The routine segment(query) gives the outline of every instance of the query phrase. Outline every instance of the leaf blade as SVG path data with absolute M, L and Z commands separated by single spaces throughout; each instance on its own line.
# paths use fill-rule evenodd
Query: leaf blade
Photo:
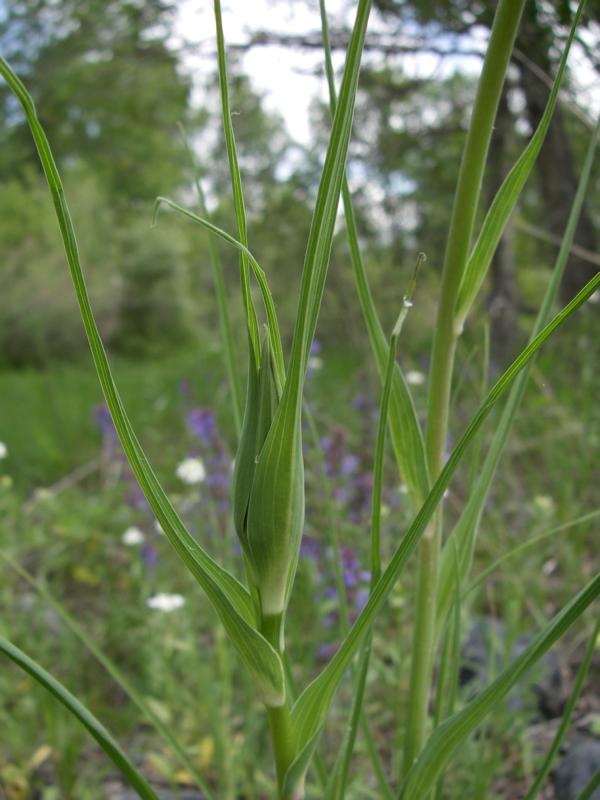
M 586 0 L 580 0 L 559 65 L 546 107 L 536 130 L 529 143 L 505 179 L 494 199 L 487 213 L 473 250 L 470 256 L 460 285 L 456 303 L 457 327 L 460 329 L 478 292 L 482 285 L 505 227 L 526 181 L 532 170 L 547 133 L 558 98 L 559 91 L 566 68 L 567 60 L 577 27 L 582 15 Z
M 600 594 L 600 573 L 567 604 L 534 639 L 517 659 L 494 681 L 463 709 L 452 716 L 434 731 L 416 762 L 409 772 L 400 795 L 403 800 L 417 800 L 426 796 L 441 770 L 457 747 L 470 735 L 495 705 L 501 701 L 529 668 L 539 660 Z
M 111 734 L 87 708 L 70 692 L 58 681 L 23 651 L 0 635 L 0 651 L 27 673 L 50 693 L 81 722 L 124 776 L 129 783 L 143 800 L 159 800 L 155 793 L 143 777 L 136 769 Z
M 600 272 L 554 318 L 521 353 L 496 382 L 454 449 L 420 510 L 393 555 L 386 569 L 373 589 L 365 606 L 342 644 L 327 666 L 298 698 L 292 710 L 292 717 L 296 731 L 298 752 L 301 757 L 303 747 L 312 746 L 312 740 L 319 732 L 334 694 L 353 657 L 394 585 L 402 569 L 418 543 L 465 451 L 498 399 L 543 344 L 600 286 Z
M 0 58 L 0 73 L 19 100 L 25 112 L 51 193 L 68 263 L 93 360 L 111 416 L 130 465 L 150 505 L 172 546 L 204 591 L 221 620 L 245 665 L 256 680 L 260 694 L 274 705 L 280 704 L 285 696 L 285 685 L 281 660 L 273 648 L 255 628 L 255 612 L 250 594 L 235 577 L 211 558 L 188 532 L 153 471 L 130 423 L 112 375 L 104 347 L 92 309 L 79 257 L 77 241 L 59 173 L 44 131 L 38 119 L 33 102 L 25 87 L 4 59 Z
M 406 483 L 415 507 L 419 507 L 428 494 L 430 483 L 423 436 L 412 397 L 400 366 L 396 363 L 392 379 L 389 418 L 390 436 L 399 471 Z M 358 232 L 352 199 L 346 175 L 344 175 L 342 186 L 342 196 L 346 229 L 355 282 L 363 317 L 382 386 L 385 380 L 387 352 L 387 340 L 376 310 L 359 244 Z M 327 18 L 324 0 L 320 0 L 321 28 L 331 112 L 333 118 L 337 107 L 337 102 Z
M 147 718 L 179 757 L 184 768 L 188 771 L 208 800 L 215 800 L 205 780 L 200 774 L 172 731 L 160 718 L 133 685 L 128 680 L 118 667 L 87 633 L 83 627 L 76 621 L 61 602 L 40 582 L 14 559 L 5 553 L 0 552 L 0 557 L 14 570 L 53 607 L 73 634 L 94 656 L 114 680 L 122 688 L 132 701 Z

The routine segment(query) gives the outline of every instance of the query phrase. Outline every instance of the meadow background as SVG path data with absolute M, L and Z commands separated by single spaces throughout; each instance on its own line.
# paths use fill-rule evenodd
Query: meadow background
M 203 16 L 204 60 L 191 72 L 193 44 L 181 35 L 181 4 L 152 0 L 18 0 L 0 3 L 0 50 L 29 86 L 61 169 L 95 309 L 128 413 L 159 477 L 201 543 L 234 570 L 241 565 L 229 510 L 234 428 L 210 264 L 211 243 L 222 262 L 241 366 L 246 360 L 236 252 L 209 240 L 207 232 L 165 212 L 151 228 L 152 204 L 158 193 L 197 207 L 194 179 L 199 177 L 213 221 L 230 232 L 236 227 L 221 123 L 211 14 Z M 0 547 L 36 577 L 123 669 L 158 713 L 176 727 L 203 774 L 222 785 L 222 798 L 269 798 L 273 786 L 267 733 L 250 688 L 207 604 L 172 552 L 129 471 L 107 413 L 86 344 L 50 200 L 27 127 L 4 84 L 0 94 Z M 348 170 L 369 278 L 386 332 L 395 321 L 418 251 L 428 256 L 400 342 L 399 357 L 422 417 L 425 409 L 428 362 L 449 213 L 475 87 L 474 67 L 483 51 L 495 3 L 378 0 L 362 76 Z M 500 648 L 506 651 L 558 609 L 596 570 L 600 495 L 600 325 L 596 295 L 546 347 L 536 365 L 485 513 L 474 575 L 525 540 L 556 529 L 556 533 L 501 565 L 472 593 L 463 627 L 502 621 Z M 308 509 L 302 561 L 291 607 L 289 641 L 295 667 L 305 681 L 336 647 L 341 625 L 331 550 L 331 512 L 342 548 L 345 590 L 351 614 L 366 598 L 372 462 L 380 391 L 356 295 L 343 224 L 338 225 L 306 391 L 317 429 L 306 436 Z M 298 34 L 293 19 L 311 5 L 300 0 L 272 0 L 287 9 L 289 30 L 254 26 L 229 51 L 232 109 L 249 218 L 249 247 L 269 276 L 286 342 L 290 342 L 304 251 L 329 125 L 315 46 L 319 27 Z M 451 438 L 458 437 L 479 404 L 485 387 L 523 347 L 549 277 L 572 200 L 594 112 L 600 5 L 590 1 L 563 96 L 534 172 L 494 260 L 488 284 L 462 338 L 453 393 Z M 28 679 L 4 662 L 0 666 L 0 799 L 27 800 L 125 798 L 124 789 L 84 732 Z M 111 679 L 61 622 L 52 604 L 0 559 L 0 627 L 95 709 L 169 796 L 196 799 L 188 776 Z M 557 649 L 558 682 L 545 700 L 515 699 L 455 760 L 447 797 L 519 798 L 554 730 L 590 631 L 582 622 Z M 529 1 L 493 137 L 483 195 L 488 203 L 540 119 L 570 19 L 569 3 L 549 4 Z M 392 765 L 398 749 L 388 733 L 403 715 L 413 603 L 410 570 L 377 624 L 367 706 L 385 763 Z M 245 68 L 245 55 L 261 49 L 272 54 L 274 72 L 282 52 L 297 54 L 299 69 L 316 71 L 306 140 L 297 141 Z M 561 292 L 564 303 L 598 270 L 600 168 L 596 163 Z M 384 558 L 414 514 L 390 455 L 385 472 L 383 518 Z M 575 715 L 577 732 L 593 741 L 600 735 L 599 651 Z M 495 423 L 491 420 L 445 500 L 450 519 L 460 511 Z M 377 797 L 360 738 L 347 797 Z M 323 753 L 339 741 L 351 692 L 348 685 L 341 690 L 324 738 Z M 350 4 L 338 3 L 331 22 L 333 44 L 345 46 Z M 559 797 L 550 781 L 544 797 Z

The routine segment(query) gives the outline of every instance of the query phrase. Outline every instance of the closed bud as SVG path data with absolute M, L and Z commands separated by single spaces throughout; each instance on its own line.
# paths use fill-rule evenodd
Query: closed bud
M 250 363 L 245 411 L 240 441 L 235 461 L 233 487 L 233 513 L 236 532 L 246 555 L 249 556 L 246 528 L 247 516 L 250 497 L 258 455 L 263 445 L 275 414 L 281 393 L 274 367 L 270 339 L 266 329 L 261 345 L 260 365 L 258 369 L 252 357 Z
M 301 435 L 301 413 L 294 399 L 284 393 L 256 464 L 247 518 L 246 531 L 248 552 L 260 598 L 262 613 L 266 616 L 277 616 L 285 611 L 298 560 L 304 520 L 304 472 Z

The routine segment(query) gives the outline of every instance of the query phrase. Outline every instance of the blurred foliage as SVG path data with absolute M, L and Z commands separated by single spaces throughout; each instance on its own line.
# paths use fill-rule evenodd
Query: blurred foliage
M 190 82 L 179 69 L 177 56 L 166 45 L 176 5 L 162 0 L 145 0 L 141 3 L 128 0 L 19 0 L 8 4 L 0 24 L 0 49 L 29 87 L 60 164 L 67 166 L 82 161 L 98 178 L 111 202 L 127 207 L 130 203 L 149 203 L 156 194 L 173 190 L 184 182 L 187 167 L 184 145 L 177 133 L 177 124 L 199 119 L 189 107 Z M 0 97 L 5 116 L 1 127 L 0 176 L 21 175 L 24 166 L 36 162 L 31 138 L 21 115 L 3 85 Z
M 214 222 L 235 235 L 235 218 L 221 124 L 216 74 L 203 81 L 199 108 L 193 105 L 184 55 L 168 46 L 178 3 L 157 0 L 0 0 L 0 49 L 31 89 L 63 173 L 95 309 L 127 411 L 155 468 L 195 533 L 238 567 L 230 533 L 214 537 L 211 498 L 187 494 L 174 473 L 181 457 L 200 453 L 185 421 L 189 404 L 212 409 L 229 453 L 234 446 L 205 230 L 164 211 L 151 228 L 154 195 L 172 195 L 196 211 L 192 164 L 177 125 L 185 126 Z M 50 200 L 23 120 L 2 84 L 0 94 L 0 438 L 8 453 L 0 462 L 0 541 L 52 589 L 179 731 L 204 773 L 213 778 L 219 770 L 218 711 L 232 712 L 226 741 L 239 796 L 270 795 L 265 729 L 248 710 L 244 677 L 233 665 L 231 699 L 215 692 L 224 675 L 223 657 L 207 607 L 189 585 L 147 509 L 132 503 L 131 483 L 116 449 L 107 470 L 104 436 L 96 423 L 100 392 L 89 358 Z M 420 419 L 425 411 L 427 356 L 438 294 L 439 275 L 459 161 L 476 83 L 459 69 L 414 78 L 396 57 L 370 54 L 362 76 L 348 172 L 368 276 L 386 331 L 393 325 L 418 250 L 428 255 L 401 342 L 399 360 L 412 377 L 411 387 Z M 307 441 L 307 479 L 311 487 L 306 533 L 321 555 L 302 559 L 293 601 L 291 650 L 303 680 L 322 663 L 316 639 L 334 648 L 338 624 L 328 534 L 330 489 L 342 522 L 343 543 L 366 565 L 365 512 L 379 384 L 369 357 L 344 230 L 339 221 L 318 330 L 322 365 L 309 375 L 307 394 L 326 450 L 339 449 L 352 473 L 327 482 L 313 442 Z M 598 506 L 600 425 L 598 307 L 590 303 L 542 355 L 484 517 L 477 569 L 534 534 Z M 250 247 L 266 271 L 288 341 L 294 317 L 305 245 L 329 127 L 329 112 L 316 99 L 311 110 L 312 143 L 304 148 L 291 140 L 281 116 L 266 109 L 264 99 L 230 53 L 232 111 L 248 210 Z M 9 666 L 0 672 L 0 730 L 0 788 L 20 798 L 96 800 L 107 776 L 76 728 Z M 136 712 L 22 580 L 6 571 L 0 584 L 0 605 L 6 630 L 90 703 L 166 786 L 182 779 L 172 758 L 137 720 Z M 491 577 L 475 604 L 489 614 L 506 614 L 515 636 L 575 590 L 592 562 L 592 528 L 582 526 Z M 398 674 L 406 673 L 413 574 L 407 574 L 376 631 L 369 709 L 385 760 L 393 758 L 392 725 L 404 717 Z M 450 47 L 473 25 L 489 25 L 494 2 L 377 0 L 381 23 L 392 34 L 403 27 Z M 526 233 L 515 225 L 512 254 L 518 301 L 516 333 L 525 335 L 557 248 Z M 486 299 L 484 295 L 460 346 L 454 398 L 452 437 L 462 429 L 479 403 Z M 497 767 L 488 736 L 473 741 L 453 768 L 448 791 L 480 797 L 476 773 Z M 509 75 L 507 162 L 512 163 L 532 130 L 518 66 Z M 383 546 L 388 557 L 411 516 L 390 457 L 387 464 Z M 547 219 L 544 187 L 539 174 L 522 195 L 515 223 L 521 218 L 560 236 Z M 235 332 L 243 333 L 237 252 L 219 242 Z M 563 37 L 573 4 L 532 2 L 543 30 Z M 187 605 L 173 616 L 152 615 L 143 602 L 158 590 L 182 591 Z M 324 739 L 326 754 L 336 746 L 351 699 L 351 686 L 344 685 Z M 508 720 L 498 720 L 513 771 L 529 771 L 522 733 L 510 740 Z M 586 125 L 563 108 L 564 122 L 576 167 L 588 140 Z M 122 543 L 123 530 L 139 525 L 158 554 L 155 565 Z M 447 515 L 455 519 L 469 490 L 467 470 L 447 495 Z M 600 191 L 600 161 L 587 202 L 595 225 Z M 369 775 L 362 741 L 356 753 L 357 785 Z M 589 1 L 589 20 L 599 19 L 598 3 Z M 556 47 L 541 54 L 555 64 Z M 482 212 L 492 188 L 485 182 Z

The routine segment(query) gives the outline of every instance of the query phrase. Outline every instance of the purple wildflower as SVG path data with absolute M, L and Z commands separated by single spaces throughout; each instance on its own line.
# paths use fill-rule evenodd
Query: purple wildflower
M 105 441 L 113 442 L 117 440 L 117 434 L 108 408 L 105 402 L 102 402 L 94 407 L 93 414 L 96 425 L 102 436 Z
M 369 596 L 369 590 L 365 587 L 361 587 L 356 593 L 354 600 L 354 606 L 357 612 L 360 613 L 366 604 L 368 600 Z
M 334 655 L 337 650 L 339 645 L 336 641 L 332 643 L 319 645 L 317 652 L 317 660 L 320 662 L 329 661 L 332 656 Z
M 340 466 L 340 474 L 343 476 L 350 476 L 356 471 L 360 464 L 360 460 L 357 455 L 351 454 L 346 454 L 342 459 Z
M 210 444 L 215 437 L 217 432 L 215 413 L 211 408 L 204 406 L 195 408 L 189 411 L 186 416 L 187 425 L 191 433 L 199 439 L 202 443 L 206 445 Z
M 307 534 L 304 534 L 301 544 L 301 554 L 315 561 L 320 557 L 321 552 L 321 548 L 317 540 L 313 537 Z
M 153 571 L 156 567 L 158 562 L 158 551 L 153 545 L 149 544 L 144 544 L 141 551 L 142 559 L 146 567 L 149 571 Z

